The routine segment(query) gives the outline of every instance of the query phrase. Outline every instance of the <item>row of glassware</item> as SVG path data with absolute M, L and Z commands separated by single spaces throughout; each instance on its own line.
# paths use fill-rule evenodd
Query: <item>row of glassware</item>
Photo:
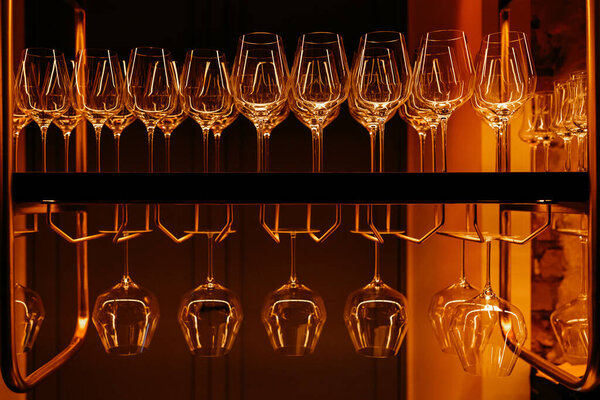
M 495 129 L 498 138 L 497 155 L 498 172 L 506 169 L 505 133 L 510 120 L 534 95 L 536 88 L 536 74 L 526 34 L 521 32 L 494 33 L 484 37 L 473 64 L 465 33 L 457 30 L 430 31 L 422 37 L 416 59 L 411 62 L 402 33 L 390 31 L 369 32 L 361 37 L 350 68 L 342 39 L 338 33 L 304 33 L 299 39 L 290 74 L 281 37 L 271 33 L 251 33 L 240 36 L 234 62 L 230 72 L 224 53 L 218 50 L 198 49 L 190 50 L 182 64 L 175 63 L 167 49 L 142 47 L 131 50 L 128 63 L 122 65 L 117 54 L 109 49 L 84 49 L 78 53 L 69 74 L 63 54 L 53 49 L 26 48 L 16 69 L 14 134 L 16 150 L 20 130 L 32 119 L 42 131 L 44 171 L 46 164 L 45 150 L 46 132 L 52 122 L 64 132 L 66 165 L 68 170 L 68 140 L 75 126 L 84 118 L 94 126 L 97 143 L 97 171 L 100 171 L 100 145 L 102 127 L 106 125 L 113 131 L 117 148 L 122 131 L 137 118 L 144 123 L 148 134 L 148 170 L 153 171 L 153 140 L 155 128 L 159 127 L 166 139 L 167 167 L 169 171 L 170 138 L 174 129 L 188 116 L 199 124 L 205 143 L 211 130 L 217 144 L 224 129 L 241 113 L 255 125 L 257 132 L 257 171 L 268 171 L 268 144 L 272 130 L 288 116 L 291 109 L 298 119 L 311 130 L 313 141 L 313 172 L 323 171 L 322 147 L 323 129 L 338 116 L 341 104 L 347 100 L 351 115 L 369 131 L 373 155 L 378 132 L 382 144 L 385 124 L 396 112 L 418 132 L 421 139 L 421 170 L 424 170 L 423 155 L 424 138 L 429 130 L 434 140 L 439 131 L 441 138 L 441 165 L 433 170 L 446 171 L 447 124 L 452 113 L 470 99 L 474 109 Z M 525 140 L 529 143 L 548 143 L 550 137 L 557 135 L 568 143 L 573 136 L 584 136 L 587 131 L 587 81 L 584 73 L 578 73 L 565 83 L 557 83 L 549 107 L 545 93 L 535 97 L 530 129 Z M 205 145 L 204 169 L 208 172 L 208 151 Z M 379 168 L 372 157 L 371 171 Z

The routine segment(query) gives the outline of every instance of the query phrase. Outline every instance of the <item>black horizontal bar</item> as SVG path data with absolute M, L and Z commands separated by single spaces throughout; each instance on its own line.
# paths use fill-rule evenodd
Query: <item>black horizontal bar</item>
M 169 173 L 13 173 L 13 201 L 18 202 L 33 202 L 54 201 L 60 203 L 231 203 L 235 204 L 284 203 L 373 203 L 504 203 L 575 202 L 587 201 L 589 197 L 589 174 L 580 172 L 517 173 Z

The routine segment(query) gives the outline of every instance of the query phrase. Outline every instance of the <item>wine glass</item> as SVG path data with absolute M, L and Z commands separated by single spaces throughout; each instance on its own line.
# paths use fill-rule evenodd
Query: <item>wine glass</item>
M 344 319 L 356 352 L 364 356 L 378 358 L 383 358 L 397 355 L 407 330 L 407 309 L 405 296 L 384 283 L 381 279 L 379 269 L 379 242 L 375 242 L 375 260 L 374 277 L 369 284 L 350 294 L 346 301 L 344 312 Z
M 20 134 L 22 131 L 32 120 L 29 114 L 24 112 L 17 107 L 16 100 L 16 96 L 12 99 L 14 100 L 13 111 L 13 143 L 14 165 L 14 172 L 17 172 L 18 168 L 18 147 Z
M 69 107 L 65 113 L 53 120 L 53 123 L 60 129 L 63 134 L 64 139 L 65 167 L 65 172 L 69 172 L 69 142 L 70 136 L 74 128 L 80 123 L 83 118 L 83 116 L 74 103 L 74 98 L 72 98 Z M 74 88 L 75 80 L 75 66 L 73 61 L 71 61 L 72 68 L 71 69 L 72 73 L 70 76 L 70 83 L 73 88 L 73 92 L 76 93 L 76 89 Z
M 291 107 L 298 118 L 308 123 L 313 139 L 313 172 L 322 172 L 323 168 L 323 129 L 325 124 L 332 121 L 331 116 L 335 114 L 347 97 L 349 85 L 348 83 L 349 71 L 342 38 L 339 34 L 326 32 L 315 32 L 302 35 L 298 42 L 291 74 Z
M 218 50 L 202 49 L 195 49 L 187 53 L 182 76 L 181 90 L 183 98 L 183 106 L 186 113 L 199 124 L 202 130 L 203 134 L 204 172 L 208 172 L 209 162 L 208 142 L 210 130 L 218 119 L 222 119 L 233 113 L 233 99 L 231 95 L 228 70 L 224 53 Z
M 105 124 L 113 133 L 115 146 L 116 171 L 120 173 L 120 141 L 121 135 L 125 128 L 135 121 L 136 117 L 127 107 L 122 107 L 120 111 L 110 115 Z M 123 70 L 123 81 L 125 80 L 126 76 L 127 67 L 124 60 L 122 60 Z M 123 99 L 125 95 L 125 87 L 123 84 L 122 93 Z
M 76 99 L 76 107 L 94 127 L 96 142 L 96 166 L 97 172 L 101 172 L 101 134 L 102 128 L 110 116 L 119 113 L 124 106 L 123 97 L 123 74 L 117 54 L 113 51 L 105 49 L 84 49 L 79 52 L 77 58 L 77 65 L 75 77 Z
M 578 148 L 578 171 L 585 171 L 587 168 L 587 151 L 586 151 L 588 127 L 587 116 L 587 102 L 588 90 L 587 73 L 584 71 L 578 71 L 571 73 L 569 83 L 570 93 L 573 103 L 573 115 L 572 120 L 575 127 L 575 134 L 577 138 Z
M 446 157 L 446 150 L 448 121 L 453 112 L 465 103 L 472 95 L 475 75 L 465 33 L 458 30 L 438 30 L 427 33 L 422 39 L 413 79 L 413 92 L 418 102 L 424 106 L 432 110 L 437 114 L 442 138 L 442 172 L 447 172 Z
M 509 162 L 507 158 L 507 128 L 513 116 L 534 94 L 537 79 L 526 35 L 522 32 L 508 32 L 506 38 L 502 32 L 497 32 L 486 36 L 482 41 L 476 60 L 476 79 L 473 97 L 475 97 L 478 105 L 488 110 L 499 117 L 499 126 L 496 131 L 497 139 L 497 152 L 496 172 L 506 172 L 509 168 Z
M 65 113 L 71 103 L 71 88 L 66 63 L 63 54 L 54 49 L 42 48 L 28 48 L 23 51 L 17 73 L 15 93 L 17 107 L 24 113 L 30 116 L 40 127 L 42 140 L 42 163 L 43 172 L 46 172 L 46 140 L 48 128 L 54 119 Z
M 551 128 L 552 122 L 552 116 L 551 111 L 553 106 L 554 96 L 553 91 L 539 91 L 534 94 L 533 98 L 530 102 L 531 111 L 529 114 L 532 119 L 530 123 L 532 132 L 538 141 L 542 143 L 544 148 L 544 168 L 545 172 L 550 172 L 549 159 L 550 147 L 552 140 L 557 136 Z
M 281 36 L 271 33 L 257 32 L 242 35 L 239 39 L 232 74 L 232 91 L 237 109 L 256 126 L 257 134 L 257 172 L 267 170 L 268 152 L 268 144 L 271 131 L 277 122 L 283 121 L 277 116 L 286 116 L 289 112 L 288 102 L 289 80 L 289 73 Z
M 220 150 L 221 136 L 223 131 L 237 119 L 239 113 L 234 104 L 231 103 L 226 113 L 214 120 L 211 130 L 212 130 L 214 138 L 215 160 L 215 172 L 220 172 Z
M 177 81 L 173 67 L 170 52 L 163 48 L 149 47 L 137 47 L 131 51 L 127 69 L 125 92 L 126 107 L 146 126 L 148 138 L 148 171 L 153 172 L 154 157 L 153 148 L 154 131 L 159 121 L 172 113 L 176 106 L 178 97 L 177 90 Z
M 121 281 L 97 298 L 93 310 L 92 319 L 106 353 L 126 356 L 140 354 L 148 348 L 157 325 L 159 317 L 159 309 L 158 302 L 154 294 L 133 282 L 129 274 L 128 253 L 128 240 L 124 240 L 124 271 Z
M 410 94 L 410 86 L 411 68 L 404 38 L 400 32 L 388 31 L 379 31 L 365 34 L 360 38 L 358 50 L 355 56 L 352 68 L 352 89 L 355 101 L 355 105 L 365 113 L 375 118 L 378 124 L 380 149 L 380 170 L 383 171 L 384 149 L 384 127 L 387 120 L 396 110 L 398 106 L 407 100 Z
M 452 353 L 454 350 L 450 337 L 450 326 L 455 306 L 478 295 L 480 291 L 469 284 L 466 279 L 465 274 L 465 239 L 462 242 L 462 254 L 461 273 L 458 282 L 453 284 L 434 294 L 430 302 L 429 311 L 429 319 L 437 339 L 442 351 L 446 353 Z
M 473 375 L 502 377 L 510 375 L 518 358 L 527 336 L 527 330 L 524 318 L 520 310 L 512 304 L 496 295 L 492 288 L 490 279 L 491 257 L 491 241 L 486 241 L 486 283 L 482 292 L 478 295 L 455 306 L 450 325 L 450 338 L 464 370 Z
M 14 295 L 16 319 L 19 332 L 21 339 L 18 343 L 20 352 L 27 352 L 31 350 L 36 339 L 42 324 L 45 318 L 45 311 L 41 296 L 33 290 L 27 287 L 17 283 L 14 289 Z
M 208 272 L 206 282 L 183 296 L 178 313 L 178 320 L 187 343 L 191 352 L 196 355 L 211 357 L 218 357 L 226 354 L 231 350 L 243 319 L 243 314 L 239 298 L 234 292 L 215 282 L 213 271 L 213 253 L 214 239 L 213 234 L 208 234 Z
M 277 353 L 288 356 L 301 356 L 313 353 L 326 320 L 326 311 L 324 303 L 320 295 L 298 281 L 296 274 L 296 263 L 295 259 L 296 243 L 296 234 L 291 232 L 291 268 L 289 281 L 285 284 L 267 296 L 261 313 L 263 323 L 266 329 L 271 345 Z
M 564 143 L 566 155 L 564 170 L 569 172 L 571 169 L 571 144 L 574 134 L 574 129 L 571 128 L 573 116 L 573 103 L 570 89 L 568 81 L 558 81 L 554 83 L 554 106 L 552 110 L 552 128 L 556 135 L 562 139 Z
M 407 101 L 398 107 L 398 115 L 417 132 L 419 139 L 419 148 L 420 172 L 424 172 L 425 168 L 425 161 L 424 157 L 425 147 L 425 141 L 427 136 L 427 132 L 432 129 L 431 124 L 431 119 L 423 115 L 431 111 L 420 108 L 417 105 L 414 95 L 411 95 Z M 434 135 L 432 135 L 432 148 L 435 149 L 435 142 Z M 435 150 L 433 156 L 434 172 L 435 170 Z

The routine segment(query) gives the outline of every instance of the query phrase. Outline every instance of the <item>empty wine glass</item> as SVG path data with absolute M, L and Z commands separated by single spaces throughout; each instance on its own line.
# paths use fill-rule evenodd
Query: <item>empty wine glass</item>
M 177 90 L 177 81 L 173 67 L 170 52 L 163 48 L 147 47 L 138 47 L 131 51 L 127 69 L 125 100 L 127 108 L 146 126 L 148 138 L 148 171 L 153 172 L 154 159 L 153 146 L 154 131 L 159 121 L 170 114 L 176 106 L 178 97 Z
M 534 94 L 537 79 L 526 35 L 522 32 L 510 32 L 506 35 L 500 31 L 486 36 L 482 41 L 476 60 L 476 81 L 473 95 L 477 100 L 477 104 L 483 108 L 487 109 L 499 117 L 499 127 L 496 132 L 497 138 L 497 159 L 496 168 L 497 172 L 506 172 L 510 166 L 507 157 L 507 129 L 512 117 Z
M 213 124 L 211 129 L 214 137 L 215 161 L 215 172 L 220 172 L 220 152 L 221 136 L 223 131 L 237 119 L 239 113 L 234 104 L 231 103 L 226 113 L 214 120 Z
M 298 281 L 296 274 L 295 248 L 296 244 L 296 234 L 291 232 L 291 268 L 289 282 L 269 294 L 266 299 L 261 314 L 263 323 L 266 329 L 271 345 L 277 353 L 288 356 L 301 356 L 313 353 L 326 320 L 326 311 L 324 303 L 320 295 Z
M 424 172 L 425 168 L 425 161 L 424 157 L 425 147 L 425 141 L 427 136 L 427 132 L 432 129 L 430 121 L 425 115 L 430 110 L 419 109 L 415 100 L 414 95 L 411 95 L 407 101 L 399 106 L 398 111 L 398 115 L 416 131 L 419 137 L 419 148 L 420 172 Z M 434 136 L 432 136 L 432 143 L 433 149 L 435 149 Z M 435 156 L 433 156 L 434 170 L 435 172 Z
M 234 292 L 215 282 L 213 271 L 213 255 L 214 239 L 213 234 L 208 234 L 208 272 L 206 282 L 184 295 L 181 301 L 178 313 L 178 320 L 187 343 L 191 352 L 196 355 L 211 357 L 223 356 L 231 350 L 243 319 L 243 314 L 239 298 Z
M 32 120 L 29 114 L 24 112 L 16 106 L 16 96 L 12 99 L 14 100 L 13 113 L 13 133 L 12 138 L 13 136 L 14 172 L 18 172 L 18 147 L 20 134 L 22 131 Z
M 564 171 L 571 171 L 571 143 L 574 136 L 574 130 L 571 128 L 573 116 L 573 103 L 569 83 L 568 81 L 558 81 L 554 83 L 554 106 L 552 110 L 552 128 L 556 135 L 562 139 L 564 144 L 566 156 Z
M 465 239 L 462 242 L 462 252 L 461 273 L 458 282 L 453 284 L 434 294 L 430 302 L 429 311 L 429 319 L 437 339 L 442 351 L 446 353 L 452 353 L 454 350 L 450 337 L 450 327 L 455 306 L 478 295 L 480 291 L 469 284 L 466 279 L 465 274 Z
M 92 319 L 106 353 L 125 356 L 140 354 L 148 348 L 157 325 L 159 317 L 159 309 L 158 302 L 154 294 L 133 282 L 129 274 L 128 255 L 128 240 L 124 240 L 124 272 L 121 281 L 106 292 L 97 297 L 93 310 Z
M 14 290 L 15 312 L 16 323 L 21 340 L 18 341 L 18 346 L 19 352 L 27 352 L 31 350 L 36 339 L 42 324 L 45 318 L 45 311 L 41 296 L 33 290 L 20 284 L 15 284 Z
M 361 355 L 369 357 L 383 358 L 397 355 L 407 330 L 407 320 L 408 322 L 406 299 L 404 295 L 385 284 L 381 279 L 379 269 L 379 242 L 375 242 L 375 261 L 374 276 L 371 282 L 362 288 L 351 293 L 347 298 L 344 311 L 344 319 L 356 352 Z
M 384 153 L 384 127 L 387 120 L 396 110 L 398 106 L 407 100 L 410 93 L 410 86 L 411 68 L 404 37 L 400 32 L 388 31 L 379 31 L 365 34 L 360 38 L 358 50 L 355 56 L 352 68 L 352 91 L 355 99 L 354 104 L 365 113 L 375 118 L 378 124 L 380 151 L 380 170 L 383 171 Z
M 454 111 L 465 103 L 472 95 L 475 75 L 465 33 L 458 30 L 440 30 L 429 32 L 422 38 L 414 75 L 414 85 L 413 90 L 417 101 L 435 112 L 438 117 L 442 140 L 442 173 L 447 171 L 446 154 L 447 132 L 448 120 Z
M 572 73 L 571 74 L 569 84 L 571 97 L 573 104 L 573 115 L 572 119 L 575 127 L 575 134 L 577 138 L 578 148 L 578 171 L 583 171 L 587 170 L 587 135 L 588 131 L 587 112 L 587 102 L 588 90 L 587 73 L 584 71 L 577 71 Z
M 96 152 L 97 172 L 101 172 L 101 134 L 102 128 L 110 116 L 118 113 L 124 107 L 123 96 L 123 74 L 117 54 L 111 50 L 103 49 L 85 49 L 80 51 L 77 57 L 77 65 L 75 77 L 76 99 L 76 107 L 94 127 L 96 142 Z
M 257 171 L 263 171 L 267 169 L 268 155 L 268 144 L 271 132 L 276 123 L 283 121 L 277 116 L 287 116 L 289 112 L 288 102 L 289 82 L 289 73 L 281 36 L 272 33 L 258 32 L 241 35 L 239 39 L 232 74 L 232 92 L 234 96 L 235 104 L 241 114 L 247 118 L 255 125 L 257 132 Z
M 322 154 L 324 125 L 331 122 L 331 116 L 335 114 L 348 95 L 348 80 L 349 70 L 342 39 L 339 34 L 324 32 L 316 32 L 301 35 L 298 43 L 291 74 L 291 107 L 298 118 L 306 122 L 311 130 L 313 141 L 313 172 L 322 172 L 323 168 Z
M 204 172 L 208 172 L 209 166 L 209 155 L 208 146 L 209 132 L 217 120 L 222 120 L 233 113 L 233 100 L 230 89 L 228 68 L 226 63 L 225 54 L 218 50 L 196 49 L 187 53 L 182 76 L 181 90 L 183 98 L 183 106 L 186 113 L 199 124 L 203 133 Z
M 496 295 L 491 286 L 490 276 L 491 260 L 491 241 L 486 241 L 486 283 L 482 292 L 478 296 L 455 305 L 450 326 L 450 338 L 464 370 L 472 375 L 501 377 L 510 375 L 518 358 L 527 336 L 527 330 L 524 318 L 520 310 L 512 304 Z
M 42 48 L 28 48 L 23 51 L 16 78 L 15 95 L 17 107 L 32 118 L 40 126 L 42 141 L 42 164 L 43 172 L 46 172 L 46 141 L 48 128 L 54 119 L 65 113 L 71 102 L 71 87 L 66 64 L 63 54 L 54 49 Z
M 528 131 L 538 143 L 542 143 L 544 148 L 544 169 L 546 173 L 550 170 L 549 161 L 549 155 L 551 142 L 557 136 L 552 128 L 552 112 L 554 97 L 553 91 L 540 91 L 535 93 L 533 97 L 525 106 L 525 116 L 528 126 Z

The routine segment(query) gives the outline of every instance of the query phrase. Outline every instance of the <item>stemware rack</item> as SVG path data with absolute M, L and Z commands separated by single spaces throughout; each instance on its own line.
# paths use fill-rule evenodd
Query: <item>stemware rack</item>
M 87 241 L 77 242 L 78 288 L 77 324 L 71 341 L 65 349 L 43 366 L 29 375 L 23 373 L 14 353 L 14 338 L 12 334 L 12 284 L 14 280 L 14 238 L 27 232 L 15 232 L 12 221 L 15 215 L 75 212 L 77 216 L 77 238 L 88 235 L 86 205 L 99 203 L 112 204 L 272 204 L 277 203 L 346 204 L 475 204 L 484 203 L 500 205 L 500 234 L 508 234 L 510 227 L 509 211 L 588 213 L 589 218 L 588 291 L 590 295 L 589 317 L 591 339 L 586 373 L 580 377 L 572 375 L 526 349 L 521 352 L 521 358 L 567 387 L 577 390 L 589 390 L 597 386 L 600 380 L 600 306 L 598 288 L 597 257 L 598 239 L 597 180 L 598 156 L 597 151 L 595 78 L 598 74 L 596 58 L 600 51 L 594 40 L 600 33 L 597 11 L 599 0 L 587 0 L 588 39 L 587 44 L 587 57 L 590 80 L 589 121 L 589 172 L 511 173 L 214 173 L 91 173 L 82 171 L 71 173 L 12 173 L 11 136 L 11 71 L 4 66 L 12 65 L 12 1 L 2 1 L 2 135 L 1 139 L 2 163 L 2 191 L 1 202 L 2 216 L 1 247 L 0 348 L 2 373 L 5 381 L 12 390 L 22 392 L 30 389 L 51 373 L 62 366 L 80 347 L 89 324 L 89 302 L 87 288 Z M 501 241 L 500 296 L 510 299 L 510 269 L 508 265 L 509 243 Z M 78 47 L 86 46 L 80 33 L 85 30 L 85 13 L 76 9 Z M 84 151 L 78 151 L 77 157 L 85 159 Z

